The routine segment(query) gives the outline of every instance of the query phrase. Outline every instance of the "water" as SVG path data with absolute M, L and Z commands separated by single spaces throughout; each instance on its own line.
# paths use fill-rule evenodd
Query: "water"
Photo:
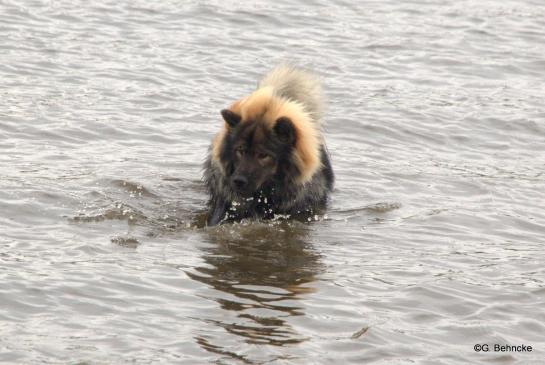
M 0 341 L 0 362 L 12 364 L 476 364 L 541 364 L 545 356 L 545 174 L 545 107 L 545 5 L 539 1 L 465 1 L 449 3 L 434 0 L 403 2 L 237 2 L 231 1 L 163 2 L 3 1 L 0 5 Z M 253 89 L 259 76 L 286 59 L 315 70 L 322 78 L 329 101 L 325 134 L 338 180 L 328 214 L 309 224 L 290 222 L 250 222 L 207 229 L 200 228 L 206 195 L 200 180 L 201 166 L 210 140 L 221 124 L 219 110 Z M 474 344 L 533 345 L 532 353 L 475 353 Z

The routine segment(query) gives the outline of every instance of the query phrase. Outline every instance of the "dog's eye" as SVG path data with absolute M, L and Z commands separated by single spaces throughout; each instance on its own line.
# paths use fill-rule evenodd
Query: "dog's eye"
M 245 151 L 246 150 L 242 147 L 237 147 L 235 151 L 238 157 L 240 157 L 244 155 Z
M 265 153 L 258 153 L 257 158 L 261 161 L 266 161 L 272 157 L 269 154 Z

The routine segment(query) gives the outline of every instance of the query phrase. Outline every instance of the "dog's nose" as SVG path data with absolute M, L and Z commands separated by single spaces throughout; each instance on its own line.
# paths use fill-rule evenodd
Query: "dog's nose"
M 233 182 L 237 189 L 242 189 L 247 185 L 248 181 L 246 177 L 242 176 L 238 175 L 240 176 L 236 176 L 233 178 Z

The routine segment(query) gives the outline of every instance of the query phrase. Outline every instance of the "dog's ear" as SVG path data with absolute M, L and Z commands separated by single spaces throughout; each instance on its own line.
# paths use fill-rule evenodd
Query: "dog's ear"
M 283 142 L 291 146 L 295 145 L 296 137 L 296 133 L 295 128 L 291 120 L 287 117 L 281 117 L 276 120 L 273 130 L 276 136 Z
M 235 113 L 228 109 L 223 109 L 222 111 L 221 109 L 221 114 L 226 123 L 231 127 L 235 127 L 240 121 L 241 120 L 241 116 Z

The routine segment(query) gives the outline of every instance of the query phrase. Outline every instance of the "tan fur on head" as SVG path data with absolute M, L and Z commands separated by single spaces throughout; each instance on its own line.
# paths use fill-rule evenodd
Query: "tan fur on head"
M 227 128 L 226 122 L 224 126 L 221 130 L 220 130 L 213 139 L 212 141 L 211 148 L 211 159 L 212 163 L 216 165 L 219 169 L 223 171 L 222 165 L 219 163 L 222 144 L 223 141 L 225 137 L 227 130 L 228 126 Z
M 297 183 L 304 184 L 310 180 L 320 166 L 320 141 L 317 125 L 301 103 L 276 95 L 274 90 L 270 85 L 259 89 L 245 98 L 239 100 L 232 104 L 229 109 L 233 112 L 241 116 L 241 123 L 247 123 L 264 122 L 271 130 L 279 117 L 286 117 L 290 119 L 296 131 L 296 138 L 295 147 L 292 154 L 292 158 L 300 173 Z M 213 140 L 212 147 L 212 158 L 219 166 L 219 158 L 221 150 L 221 144 L 229 127 L 226 122 L 224 127 Z

